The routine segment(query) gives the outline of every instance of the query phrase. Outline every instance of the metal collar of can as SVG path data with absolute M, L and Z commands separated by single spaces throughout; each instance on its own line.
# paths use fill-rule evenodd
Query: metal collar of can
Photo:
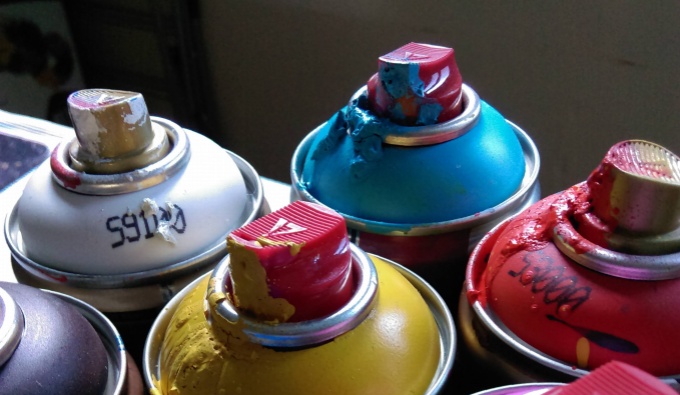
M 69 142 L 64 142 L 58 145 L 53 152 L 50 161 L 55 181 L 63 187 L 82 194 L 99 195 L 113 195 L 137 191 L 157 185 L 164 181 L 178 172 L 186 165 L 190 158 L 189 141 L 183 129 L 173 122 L 162 118 L 150 116 L 155 133 L 159 135 L 163 133 L 167 134 L 172 146 L 168 154 L 157 161 L 139 169 L 123 173 L 109 174 L 91 174 L 73 169 L 69 164 L 70 153 L 74 146 L 78 145 L 78 141 L 75 137 Z
M 575 262 L 586 267 L 612 276 L 635 280 L 664 280 L 680 278 L 680 252 L 662 255 L 634 255 L 607 249 L 599 246 L 583 237 L 579 237 L 579 243 L 588 251 L 584 252 L 577 252 L 567 240 L 566 235 L 578 235 L 570 221 L 562 221 L 553 228 L 552 239 L 559 250 Z
M 376 294 L 378 281 L 375 267 L 366 254 L 355 245 L 350 244 L 353 268 L 357 281 L 355 293 L 346 305 L 336 312 L 324 318 L 305 321 L 272 325 L 260 322 L 239 313 L 227 297 L 217 304 L 214 313 L 231 323 L 235 323 L 242 319 L 245 325 L 245 332 L 253 343 L 269 347 L 303 347 L 321 343 L 334 338 L 355 328 L 366 318 L 372 309 Z M 229 274 L 229 255 L 220 262 L 211 275 L 211 282 L 215 288 L 207 288 L 206 301 L 212 294 L 223 295 L 227 293 L 226 284 Z M 214 321 L 213 310 L 208 310 L 208 322 Z
M 392 132 L 385 136 L 384 142 L 388 144 L 402 146 L 420 146 L 440 143 L 454 139 L 463 135 L 473 128 L 478 121 L 481 110 L 481 105 L 479 95 L 470 87 L 463 83 L 462 88 L 463 112 L 456 117 L 448 121 L 424 126 L 404 126 L 393 124 L 390 129 Z M 354 94 L 350 100 L 350 103 L 356 101 L 359 97 L 367 94 L 367 87 L 364 86 Z

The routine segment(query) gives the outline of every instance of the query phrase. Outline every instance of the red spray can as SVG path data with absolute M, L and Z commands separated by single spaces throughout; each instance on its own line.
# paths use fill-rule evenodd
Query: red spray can
M 662 147 L 646 141 L 628 140 L 614 145 L 600 164 L 585 181 L 542 200 L 512 219 L 505 221 L 485 236 L 472 253 L 466 273 L 465 294 L 458 307 L 464 342 L 482 364 L 501 373 L 506 382 L 545 381 L 571 381 L 612 360 L 618 360 L 637 367 L 677 387 L 680 376 L 680 339 L 676 334 L 680 318 L 675 312 L 680 308 L 680 158 Z

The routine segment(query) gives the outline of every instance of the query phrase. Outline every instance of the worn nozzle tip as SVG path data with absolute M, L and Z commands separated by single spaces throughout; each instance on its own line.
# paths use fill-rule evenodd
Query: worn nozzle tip
M 665 148 L 650 142 L 639 140 L 627 140 L 614 145 L 608 152 L 601 164 L 588 178 L 588 183 L 591 189 L 595 214 L 605 222 L 630 232 L 648 234 L 659 234 L 666 233 L 680 226 L 680 158 Z
M 78 143 L 72 146 L 70 152 L 73 168 L 82 171 L 107 174 L 125 172 L 139 168 L 156 161 L 166 154 L 169 149 L 169 144 L 164 131 L 154 129 L 143 97 L 140 93 L 124 91 L 97 89 L 87 89 L 74 92 L 67 99 L 68 110 L 75 130 Z
M 416 43 L 409 43 L 379 58 L 379 71 L 369 79 L 367 84 L 368 98 L 373 111 L 380 116 L 384 116 L 401 125 L 427 125 L 444 122 L 458 116 L 462 110 L 462 78 L 457 66 L 452 48 Z

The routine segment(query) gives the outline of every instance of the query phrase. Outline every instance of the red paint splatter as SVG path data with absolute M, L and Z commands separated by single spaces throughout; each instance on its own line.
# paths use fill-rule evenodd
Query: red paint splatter
M 60 143 L 52 152 L 50 159 L 50 165 L 53 173 L 62 183 L 65 188 L 74 189 L 81 184 L 81 180 L 79 174 L 71 169 L 65 166 L 63 166 L 58 157 L 58 150 L 60 145 L 65 143 Z

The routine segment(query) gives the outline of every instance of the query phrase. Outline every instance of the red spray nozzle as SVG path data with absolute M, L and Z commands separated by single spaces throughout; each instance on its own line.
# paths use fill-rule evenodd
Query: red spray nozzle
M 266 284 L 269 296 L 283 299 L 294 307 L 294 313 L 287 321 L 299 321 L 322 317 L 335 311 L 349 300 L 353 291 L 350 250 L 344 219 L 334 211 L 313 203 L 296 201 L 231 233 L 228 238 L 231 257 L 233 291 L 237 299 L 242 300 L 238 294 L 240 289 L 256 286 L 243 281 L 238 285 L 239 277 L 234 275 L 234 270 L 240 270 L 236 265 L 252 265 L 242 255 L 244 249 L 255 255 L 266 274 Z
M 369 79 L 367 85 L 368 99 L 372 109 L 378 116 L 387 117 L 394 122 L 403 125 L 427 125 L 444 122 L 454 118 L 462 112 L 462 78 L 457 66 L 452 48 L 416 43 L 409 43 L 379 58 L 379 71 Z
M 667 385 L 656 377 L 636 367 L 617 361 L 612 361 L 594 370 L 590 373 L 565 386 L 556 387 L 545 393 L 545 395 L 677 395 L 674 389 Z

